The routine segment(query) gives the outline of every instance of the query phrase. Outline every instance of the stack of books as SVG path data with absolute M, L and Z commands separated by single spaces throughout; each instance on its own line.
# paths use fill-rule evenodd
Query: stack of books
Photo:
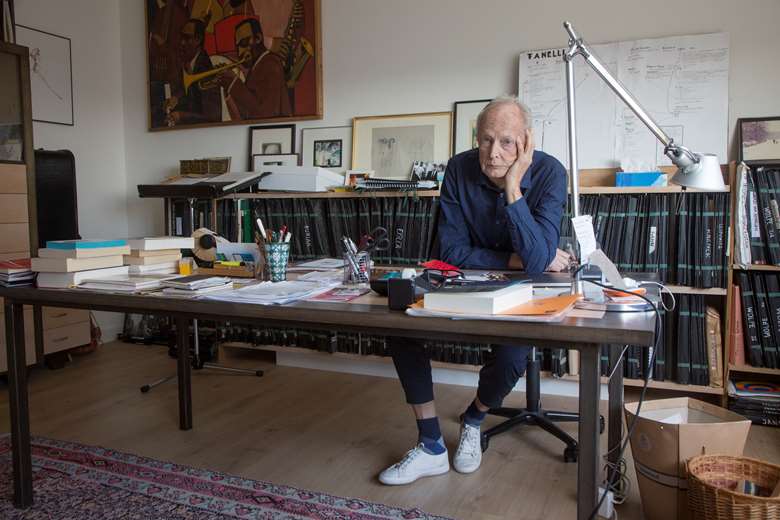
M 93 279 L 119 275 L 126 275 L 129 268 L 123 265 L 123 255 L 129 254 L 130 250 L 126 240 L 100 240 L 78 239 L 76 240 L 48 241 L 45 248 L 39 249 L 37 258 L 31 258 L 31 270 L 38 273 L 37 280 L 38 287 L 45 288 L 66 288 L 76 286 L 86 279 Z
M 182 258 L 181 249 L 193 249 L 195 240 L 190 237 L 149 237 L 145 238 L 128 239 L 130 251 L 124 258 L 124 263 L 130 266 L 128 271 L 132 274 L 169 274 L 178 272 L 178 262 Z
M 29 285 L 33 285 L 35 274 L 31 269 L 31 260 L 28 258 L 21 259 L 9 260 L 0 262 L 0 285 L 7 287 L 11 287 Z
M 729 401 L 729 409 L 744 416 L 755 424 L 771 426 L 780 426 L 780 384 L 764 381 L 729 381 L 728 387 Z
M 232 279 L 225 277 L 202 275 L 194 275 L 190 276 L 179 277 L 174 279 L 162 281 L 163 293 L 167 295 L 190 297 L 233 288 L 233 284 Z

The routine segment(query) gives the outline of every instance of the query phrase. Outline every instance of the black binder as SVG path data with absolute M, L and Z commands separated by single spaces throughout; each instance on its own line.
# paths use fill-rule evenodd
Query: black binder
M 755 367 L 763 367 L 763 353 L 760 340 L 756 316 L 756 312 L 753 289 L 748 274 L 744 272 L 739 272 L 738 275 L 742 298 L 743 318 L 743 331 L 750 364 Z
M 676 381 L 681 384 L 690 384 L 691 378 L 691 338 L 690 329 L 691 331 L 690 308 L 688 295 L 679 295 L 678 300 L 679 313 L 678 314 L 678 323 L 676 347 Z
M 752 273 L 753 297 L 756 313 L 756 321 L 760 343 L 763 353 L 763 365 L 766 367 L 771 367 L 771 363 L 774 358 L 771 352 L 776 351 L 773 333 L 769 315 L 769 309 L 763 277 L 761 273 Z
M 766 274 L 764 278 L 770 321 L 774 340 L 775 340 L 769 353 L 764 349 L 764 357 L 769 368 L 780 368 L 778 364 L 778 348 L 780 345 L 780 282 L 777 275 L 773 274 Z

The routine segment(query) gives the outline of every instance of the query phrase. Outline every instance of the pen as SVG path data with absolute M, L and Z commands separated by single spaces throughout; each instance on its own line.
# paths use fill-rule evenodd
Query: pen
M 284 242 L 287 243 L 289 243 L 291 239 L 291 233 L 289 232 L 287 232 L 284 238 Z
M 266 231 L 260 218 L 256 218 L 256 223 L 260 233 L 260 235 L 264 241 L 266 238 Z

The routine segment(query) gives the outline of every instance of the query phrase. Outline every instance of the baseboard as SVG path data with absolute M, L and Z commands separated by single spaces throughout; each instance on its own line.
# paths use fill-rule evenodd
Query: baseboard
M 277 365 L 344 373 L 357 374 L 398 379 L 393 365 L 375 358 L 370 359 L 358 357 L 334 356 L 327 353 L 315 352 L 286 351 L 278 348 L 276 355 Z M 479 373 L 471 369 L 465 369 L 434 367 L 432 371 L 434 383 L 450 384 L 477 388 Z M 572 397 L 578 397 L 578 382 L 552 378 L 543 378 L 540 383 L 541 393 L 545 395 Z M 521 378 L 513 390 L 517 392 L 525 392 L 525 378 Z M 608 395 L 607 385 L 601 384 L 601 400 L 608 400 Z

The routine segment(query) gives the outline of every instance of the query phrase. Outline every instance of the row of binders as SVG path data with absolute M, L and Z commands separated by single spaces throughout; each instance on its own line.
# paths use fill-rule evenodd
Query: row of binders
M 780 358 L 778 354 L 780 350 L 780 278 L 777 274 L 739 271 L 735 271 L 738 284 L 734 289 L 732 313 L 733 319 L 732 332 L 733 358 L 729 361 L 736 365 L 750 365 L 755 367 L 780 368 Z
M 661 310 L 663 325 L 663 334 L 656 352 L 653 366 L 649 365 L 653 351 L 642 347 L 628 346 L 624 360 L 623 371 L 624 378 L 644 379 L 650 370 L 651 379 L 657 381 L 672 381 L 683 385 L 722 386 L 723 363 L 721 352 L 720 315 L 714 308 L 706 306 L 702 295 L 676 295 L 677 307 L 672 313 Z M 601 375 L 606 376 L 612 373 L 614 366 L 610 364 L 608 348 L 603 346 L 601 356 Z
M 356 241 L 362 236 L 381 226 L 389 231 L 390 246 L 387 251 L 373 251 L 372 260 L 380 264 L 413 265 L 429 260 L 435 238 L 438 197 L 398 197 L 311 199 L 253 199 L 253 217 L 262 219 L 267 226 L 276 227 L 287 224 L 292 232 L 291 255 L 295 261 L 308 260 L 323 257 L 342 257 L 342 237 L 349 237 Z
M 585 195 L 581 197 L 580 213 L 592 215 L 597 241 L 600 247 L 622 272 L 657 272 L 662 282 L 702 288 L 725 287 L 727 278 L 727 253 L 729 210 L 729 193 L 670 193 L 657 194 Z M 573 236 L 570 219 L 564 214 L 561 229 L 561 237 Z
M 780 203 L 780 169 L 761 166 L 752 168 L 743 163 L 738 166 L 736 178 L 737 186 L 735 212 L 735 263 L 742 265 L 757 264 L 768 264 L 780 266 L 780 213 L 777 208 Z
M 764 381 L 736 381 L 729 383 L 728 391 L 729 399 L 728 403 L 729 409 L 749 419 L 755 424 L 770 426 L 780 426 L 780 384 Z

